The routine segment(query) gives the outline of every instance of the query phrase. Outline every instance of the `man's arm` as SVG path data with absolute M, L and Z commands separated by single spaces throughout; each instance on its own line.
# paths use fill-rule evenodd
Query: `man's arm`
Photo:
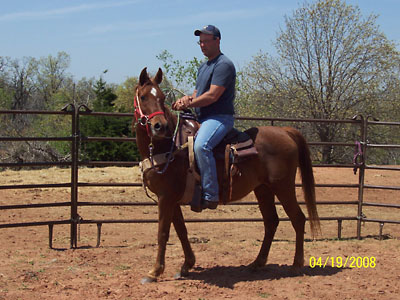
M 196 95 L 197 91 L 195 90 L 192 95 L 193 96 L 185 96 L 177 100 L 173 105 L 173 109 L 178 110 L 180 110 L 192 107 L 202 107 L 207 106 L 217 101 L 225 91 L 225 87 L 221 86 L 213 85 L 211 85 L 209 91 L 206 92 L 198 97 L 196 97 Z
M 213 85 L 211 85 L 209 91 L 206 92 L 198 97 L 193 97 L 189 103 L 188 102 L 187 107 L 204 107 L 209 105 L 217 101 L 225 91 L 225 87 L 221 86 Z

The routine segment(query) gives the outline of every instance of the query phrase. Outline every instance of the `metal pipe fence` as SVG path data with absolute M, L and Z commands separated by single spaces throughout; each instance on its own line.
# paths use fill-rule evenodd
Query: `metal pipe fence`
M 73 104 L 69 104 L 60 111 L 44 111 L 0 110 L 0 115 L 10 114 L 57 115 L 64 115 L 71 118 L 71 135 L 66 137 L 0 137 L 0 142 L 31 141 L 62 141 L 70 143 L 71 160 L 66 162 L 0 163 L 0 167 L 8 168 L 19 167 L 47 167 L 51 166 L 64 167 L 69 167 L 71 171 L 71 178 L 70 182 L 54 184 L 40 184 L 6 185 L 0 186 L 0 190 L 13 189 L 52 188 L 70 188 L 70 201 L 68 202 L 10 205 L 0 205 L 0 210 L 5 211 L 13 209 L 19 209 L 51 207 L 70 207 L 70 218 L 62 220 L 53 220 L 19 223 L 6 223 L 0 224 L 0 228 L 36 226 L 49 226 L 49 246 L 52 247 L 54 225 L 70 224 L 70 242 L 71 248 L 76 248 L 78 241 L 78 224 L 97 224 L 97 246 L 100 245 L 101 228 L 103 223 L 157 223 L 158 219 L 124 219 L 120 220 L 112 219 L 83 219 L 79 216 L 78 207 L 89 206 L 155 206 L 155 202 L 86 202 L 78 200 L 78 189 L 86 187 L 142 187 L 142 182 L 128 183 L 91 183 L 79 181 L 79 166 L 137 166 L 139 162 L 97 161 L 79 161 L 79 148 L 82 142 L 104 141 L 125 142 L 136 142 L 136 138 L 108 137 L 85 137 L 81 135 L 79 123 L 80 116 L 124 117 L 129 118 L 135 117 L 132 113 L 115 113 L 93 112 L 83 105 L 77 106 Z M 380 224 L 380 237 L 385 223 L 400 224 L 400 220 L 392 220 L 370 219 L 364 216 L 362 207 L 393 208 L 400 208 L 399 204 L 388 204 L 368 202 L 364 202 L 364 189 L 400 190 L 400 186 L 384 186 L 365 184 L 365 172 L 369 169 L 400 171 L 400 167 L 372 166 L 366 164 L 367 148 L 379 148 L 383 149 L 400 148 L 400 145 L 390 144 L 369 144 L 367 139 L 368 135 L 368 126 L 384 125 L 389 126 L 400 126 L 400 122 L 389 122 L 369 121 L 369 117 L 358 116 L 350 120 L 299 119 L 235 117 L 239 120 L 270 122 L 272 126 L 279 122 L 332 123 L 345 123 L 359 127 L 360 142 L 352 143 L 334 142 L 330 143 L 324 142 L 309 142 L 309 146 L 326 146 L 353 147 L 359 145 L 359 151 L 352 164 L 313 164 L 314 167 L 352 168 L 359 173 L 358 184 L 316 184 L 316 188 L 350 188 L 359 190 L 357 200 L 349 201 L 321 201 L 316 203 L 320 205 L 352 205 L 357 206 L 357 213 L 351 217 L 321 217 L 321 221 L 338 221 L 338 238 L 341 239 L 342 221 L 357 221 L 357 238 L 361 240 L 361 222 L 376 222 Z M 226 218 L 224 219 L 189 219 L 185 222 L 261 222 L 262 218 Z M 239 202 L 228 205 L 256 205 L 256 202 Z M 280 221 L 288 221 L 288 218 L 281 218 Z M 305 205 L 304 201 L 298 204 Z

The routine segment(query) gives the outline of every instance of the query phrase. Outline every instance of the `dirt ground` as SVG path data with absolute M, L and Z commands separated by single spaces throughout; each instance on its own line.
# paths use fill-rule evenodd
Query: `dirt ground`
M 305 265 L 301 273 L 294 273 L 290 266 L 293 260 L 295 235 L 290 223 L 282 221 L 279 225 L 266 267 L 254 272 L 246 268 L 257 256 L 263 237 L 263 226 L 261 222 L 237 222 L 187 223 L 189 237 L 196 256 L 196 264 L 189 277 L 182 279 L 173 279 L 183 262 L 183 253 L 178 239 L 173 229 L 167 248 L 165 272 L 157 283 L 141 285 L 141 281 L 155 262 L 157 243 L 157 223 L 138 224 L 130 223 L 102 224 L 101 246 L 96 249 L 97 227 L 93 224 L 83 224 L 79 226 L 78 249 L 70 249 L 70 228 L 67 224 L 54 226 L 53 249 L 48 246 L 48 226 L 5 228 L 0 229 L 0 299 L 206 299 L 400 299 L 400 225 L 386 223 L 383 228 L 383 239 L 379 240 L 379 224 L 368 222 L 362 225 L 362 240 L 356 240 L 356 221 L 342 221 L 342 240 L 338 239 L 338 221 L 322 221 L 322 236 L 312 241 L 306 224 Z M 84 219 L 135 219 L 152 220 L 157 219 L 157 207 L 146 205 L 142 206 L 101 206 L 79 207 L 79 214 Z M 69 190 L 64 188 L 52 189 L 42 189 L 0 190 L 0 205 L 60 202 L 70 201 Z M 114 202 L 149 202 L 141 188 L 84 187 L 79 189 L 79 201 Z M 41 170 L 0 172 L 0 185 L 38 183 L 61 183 L 70 181 L 70 171 L 66 169 Z M 67 207 L 0 210 L 0 224 L 68 219 L 71 213 Z M 80 169 L 79 178 L 80 182 L 139 182 L 140 176 L 137 168 L 110 168 Z M 257 205 L 226 205 L 214 211 L 195 214 L 187 207 L 183 208 L 185 218 L 261 218 Z M 358 183 L 358 177 L 349 169 L 315 168 L 316 183 Z M 357 201 L 357 189 L 345 188 L 317 188 L 317 201 Z M 366 184 L 399 186 L 400 172 L 367 170 Z M 400 204 L 399 191 L 366 189 L 364 195 L 364 201 L 382 203 Z M 319 217 L 347 216 L 354 217 L 357 213 L 357 205 L 318 205 Z M 400 220 L 400 209 L 365 207 L 363 213 L 369 218 Z M 256 201 L 251 193 L 244 201 Z M 279 205 L 279 216 L 287 217 Z M 300 188 L 297 200 L 302 201 Z

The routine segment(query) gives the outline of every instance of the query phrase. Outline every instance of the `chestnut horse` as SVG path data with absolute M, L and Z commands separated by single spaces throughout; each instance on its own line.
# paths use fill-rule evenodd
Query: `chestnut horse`
M 265 233 L 261 248 L 254 262 L 250 264 L 250 268 L 259 268 L 266 264 L 271 244 L 279 222 L 274 201 L 276 195 L 288 216 L 296 233 L 295 253 L 293 267 L 299 270 L 304 264 L 304 232 L 306 219 L 297 202 L 295 191 L 295 179 L 297 168 L 299 166 L 302 179 L 302 186 L 309 217 L 311 231 L 314 237 L 320 230 L 319 218 L 316 210 L 314 179 L 309 150 L 304 137 L 295 128 L 267 126 L 247 129 L 246 133 L 253 139 L 258 154 L 238 165 L 242 175 L 234 177 L 232 188 L 232 201 L 241 199 L 252 191 L 255 193 L 264 222 Z M 164 272 L 166 247 L 172 222 L 182 245 L 185 259 L 181 269 L 180 276 L 187 276 L 190 269 L 195 265 L 195 257 L 189 241 L 182 211 L 178 201 L 182 197 L 185 187 L 187 170 L 189 166 L 187 155 L 187 150 L 176 152 L 166 168 L 165 164 L 144 170 L 143 183 L 154 193 L 158 196 L 159 221 L 158 226 L 158 251 L 155 265 L 141 283 L 154 282 Z M 135 98 L 135 121 L 137 144 L 142 159 L 146 159 L 153 155 L 171 152 L 172 138 L 177 122 L 177 116 L 170 111 L 164 104 L 165 96 L 159 87 L 162 80 L 162 72 L 160 68 L 154 78 L 150 78 L 145 67 L 140 75 Z M 223 163 L 217 161 L 218 175 L 223 171 Z

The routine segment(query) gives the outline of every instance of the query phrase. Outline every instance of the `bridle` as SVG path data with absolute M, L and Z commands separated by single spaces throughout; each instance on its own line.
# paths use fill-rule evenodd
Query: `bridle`
M 154 147 L 153 142 L 153 136 L 151 133 L 150 128 L 151 124 L 150 120 L 157 115 L 165 115 L 164 111 L 158 111 L 154 112 L 149 115 L 145 115 L 140 107 L 139 94 L 138 87 L 136 90 L 136 94 L 134 99 L 135 117 L 137 121 L 137 125 L 145 127 L 149 138 L 150 138 L 150 142 L 148 146 L 149 148 L 149 159 L 151 163 L 151 168 L 155 167 L 153 159 L 153 153 Z M 163 174 L 167 169 L 170 163 L 174 158 L 174 154 L 182 149 L 179 149 L 174 152 L 173 149 L 175 146 L 175 142 L 180 122 L 180 116 L 178 113 L 178 117 L 175 129 L 172 138 L 170 151 L 162 154 L 166 156 L 166 162 L 164 168 L 160 171 L 155 171 L 159 174 Z M 156 92 L 152 90 L 151 93 L 155 96 Z
M 151 135 L 150 128 L 151 124 L 150 120 L 154 117 L 158 115 L 164 115 L 164 111 L 158 111 L 154 112 L 149 115 L 144 115 L 140 105 L 138 87 L 136 90 L 136 95 L 134 99 L 134 104 L 135 112 L 134 110 L 135 117 L 137 121 L 137 124 L 146 127 L 146 130 L 149 137 L 151 137 Z

